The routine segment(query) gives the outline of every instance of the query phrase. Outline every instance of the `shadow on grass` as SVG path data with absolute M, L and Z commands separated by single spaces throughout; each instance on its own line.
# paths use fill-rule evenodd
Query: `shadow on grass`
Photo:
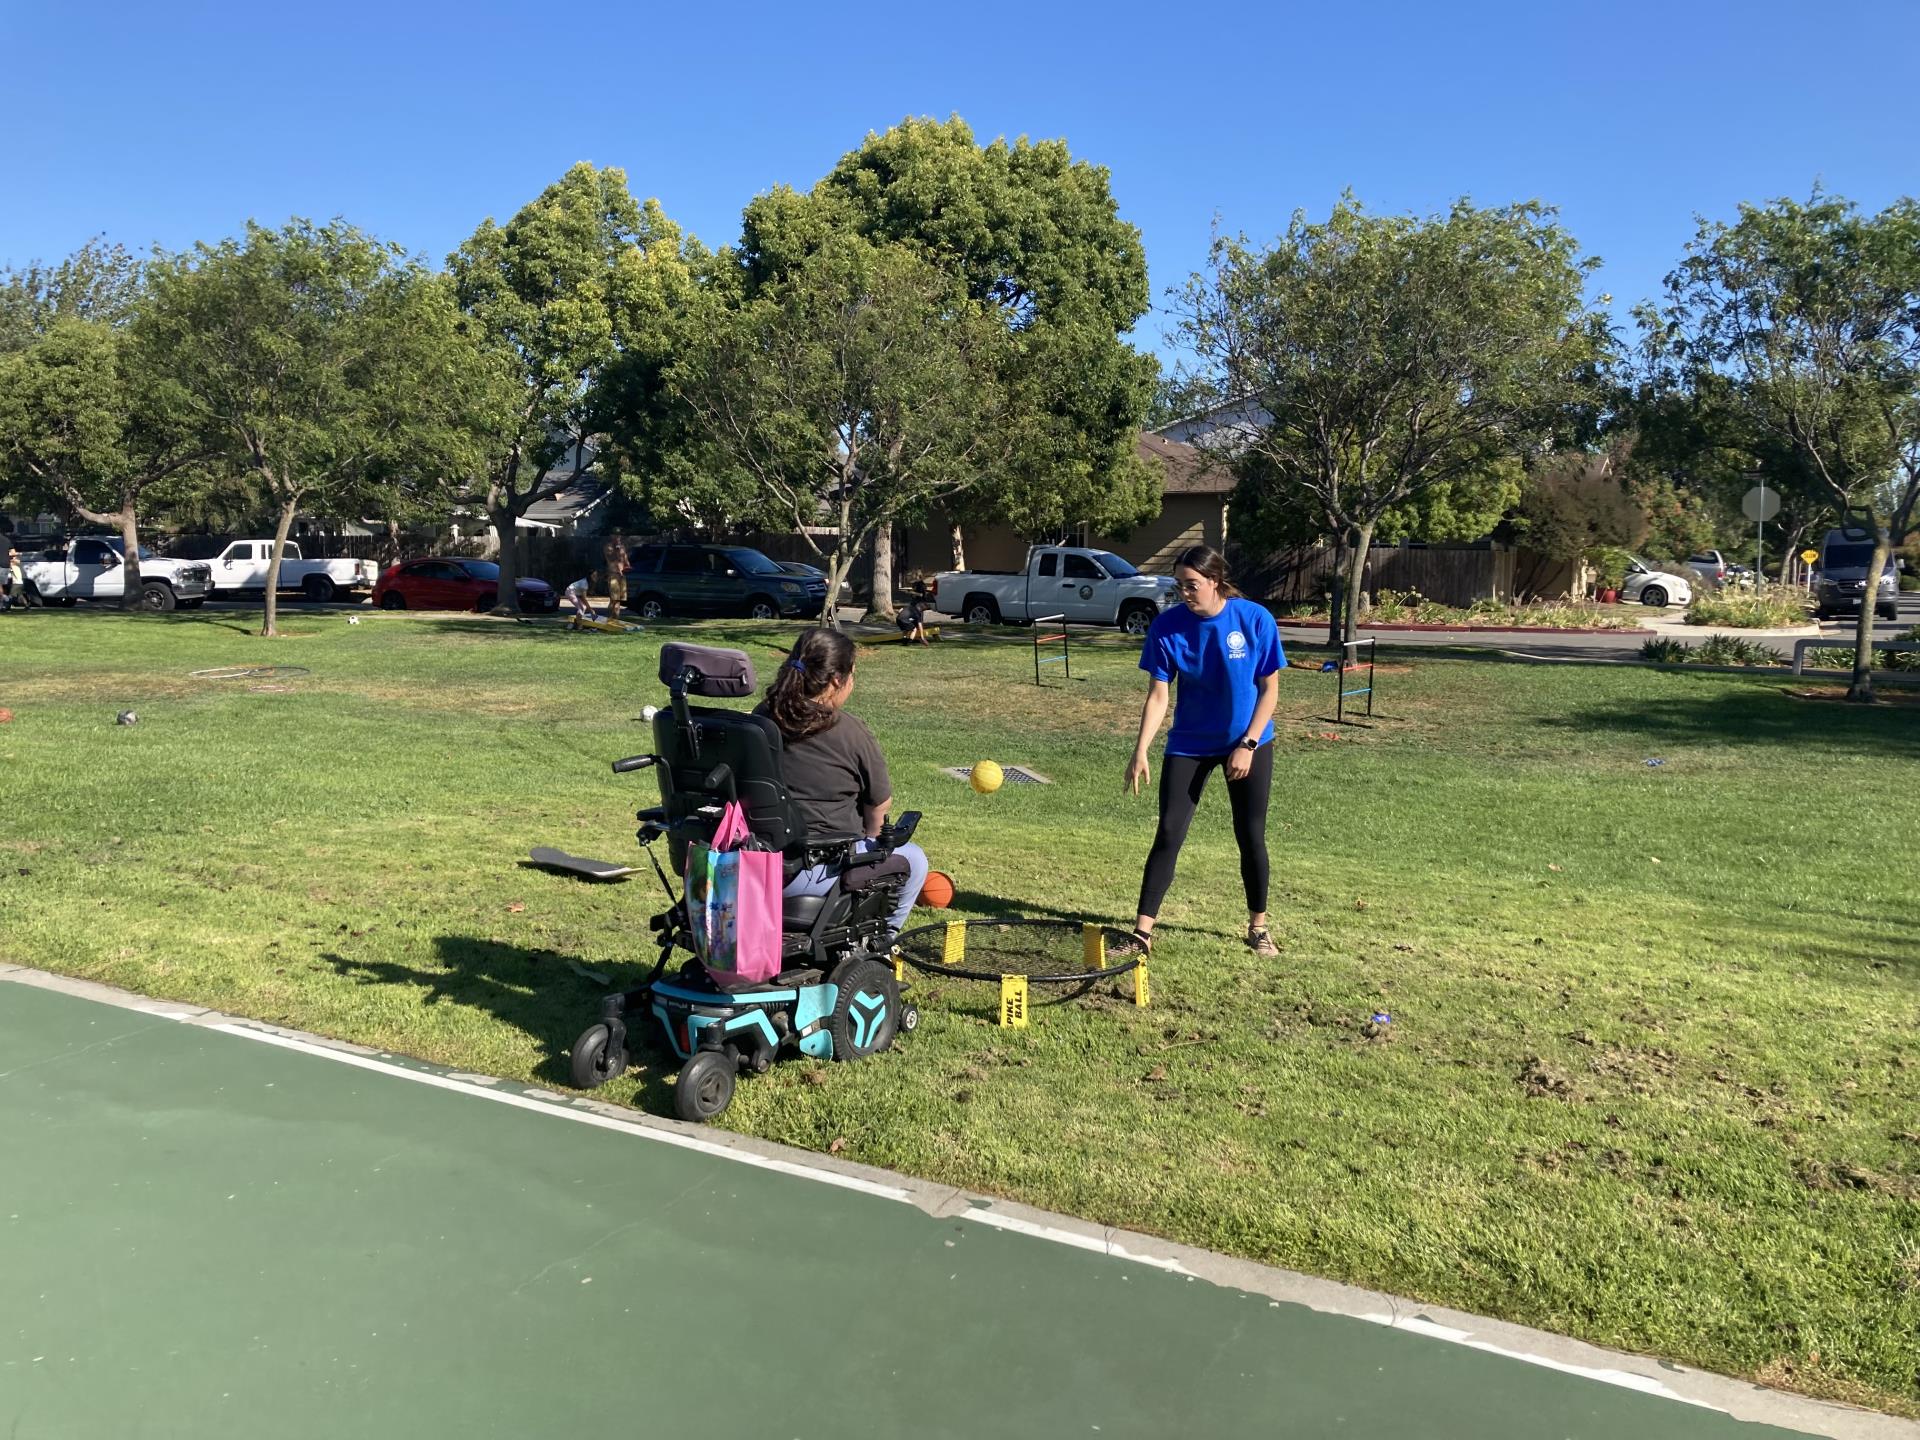
M 1639 737 L 1651 744 L 1682 742 L 1713 742 L 1749 746 L 1802 746 L 1847 750 L 1856 754 L 1908 758 L 1920 756 L 1920 718 L 1909 711 L 1887 707 L 1820 705 L 1796 701 L 1773 685 L 1729 690 L 1721 684 L 1692 695 L 1644 699 L 1632 705 L 1591 706 L 1539 720 L 1542 727 L 1586 734 L 1612 734 Z
M 618 987 L 638 984 L 651 969 L 651 957 L 610 964 L 603 961 L 586 966 L 610 977 L 606 987 L 568 967 L 579 961 L 550 950 L 536 950 L 469 936 L 441 935 L 433 942 L 442 968 L 430 969 L 327 953 L 320 957 L 341 975 L 360 984 L 423 990 L 422 1005 L 452 1004 L 484 1013 L 532 1038 L 544 1057 L 533 1073 L 541 1083 L 572 1087 L 569 1052 L 573 1042 L 598 1016 L 601 999 Z M 648 1062 L 638 1097 L 644 1108 L 670 1114 L 671 1094 L 661 1077 L 661 1064 Z M 650 1017 L 633 1017 L 628 1045 L 637 1060 L 658 1061 L 649 1051 L 655 1026 Z

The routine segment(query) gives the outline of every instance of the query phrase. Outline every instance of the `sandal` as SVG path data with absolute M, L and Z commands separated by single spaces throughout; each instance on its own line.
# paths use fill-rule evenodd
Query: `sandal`
M 1258 958 L 1277 958 L 1281 952 L 1267 928 L 1250 926 L 1243 942 Z

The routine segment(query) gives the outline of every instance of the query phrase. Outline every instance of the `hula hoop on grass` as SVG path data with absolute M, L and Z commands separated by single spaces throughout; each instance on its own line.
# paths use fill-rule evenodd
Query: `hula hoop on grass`
M 283 679 L 311 673 L 308 667 L 280 665 L 217 667 L 189 672 L 189 678 L 208 680 L 253 679 Z
M 901 960 L 928 974 L 996 983 L 1011 975 L 1023 976 L 1030 984 L 1077 985 L 1125 974 L 1139 967 L 1139 955 L 1115 962 L 1108 955 L 1108 949 L 1128 936 L 1120 930 L 1063 920 L 1017 918 L 961 920 L 924 925 L 901 932 L 895 942 Z M 1071 968 L 1076 957 L 1080 968 Z

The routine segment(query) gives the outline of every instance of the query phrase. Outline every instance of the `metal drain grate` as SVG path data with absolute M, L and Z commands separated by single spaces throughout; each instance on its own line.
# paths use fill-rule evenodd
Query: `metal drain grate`
M 1003 767 L 1004 782 L 1019 784 L 1052 784 L 1051 780 L 1038 772 L 1022 766 L 1007 765 Z M 967 767 L 944 767 L 941 772 L 962 781 L 970 780 L 972 767 Z

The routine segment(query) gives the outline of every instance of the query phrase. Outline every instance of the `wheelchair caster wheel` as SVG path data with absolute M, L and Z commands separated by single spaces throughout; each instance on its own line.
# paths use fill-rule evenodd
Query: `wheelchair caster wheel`
M 916 1029 L 920 1019 L 917 1007 L 907 1003 L 901 1009 L 899 1021 L 899 1029 L 901 1033 L 911 1033 Z
M 735 1088 L 737 1064 L 733 1056 L 724 1051 L 697 1052 L 681 1069 L 674 1091 L 674 1108 L 679 1119 L 694 1123 L 703 1123 L 721 1114 L 729 1105 Z
M 624 1073 L 628 1060 L 624 1047 L 613 1047 L 610 1027 L 604 1023 L 597 1023 L 583 1032 L 573 1045 L 571 1055 L 571 1074 L 574 1085 L 581 1089 L 594 1089 Z

